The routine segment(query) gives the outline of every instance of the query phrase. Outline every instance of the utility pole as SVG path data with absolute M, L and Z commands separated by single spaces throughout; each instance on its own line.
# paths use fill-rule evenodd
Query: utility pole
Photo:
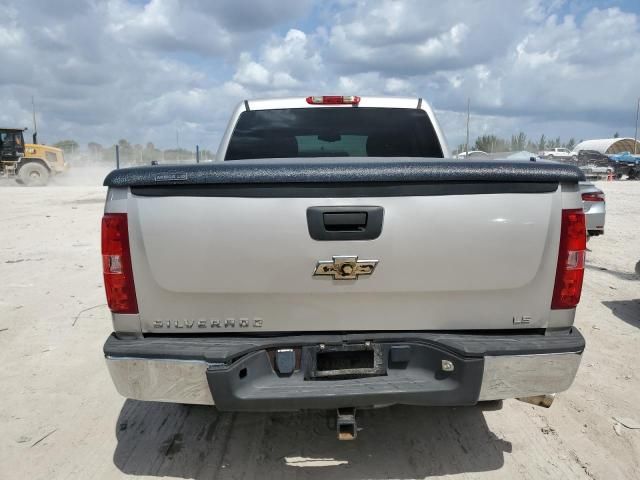
M 638 122 L 640 111 L 640 98 L 639 96 L 637 103 L 636 120 L 635 124 L 634 145 L 634 155 L 637 154 L 637 150 L 638 138 L 637 140 L 638 134 Z
M 34 127 L 33 136 L 33 143 L 37 145 L 37 130 L 36 115 L 34 98 L 35 97 L 31 96 L 32 107 L 33 123 L 33 129 Z
M 465 155 L 465 159 L 468 159 L 469 149 L 469 129 L 470 109 L 470 97 L 468 97 L 467 111 L 466 132 L 466 136 L 465 149 L 466 153 Z
M 176 164 L 179 160 L 179 131 L 180 130 L 176 129 Z

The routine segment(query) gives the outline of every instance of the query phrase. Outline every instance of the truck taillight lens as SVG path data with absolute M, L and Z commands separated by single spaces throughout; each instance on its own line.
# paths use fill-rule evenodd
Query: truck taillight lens
M 103 216 L 102 223 L 102 257 L 104 282 L 108 306 L 113 313 L 137 314 L 138 309 L 131 262 L 129 242 L 127 213 L 108 213 Z
M 588 193 L 583 193 L 582 195 L 582 199 L 583 201 L 596 202 L 603 202 L 605 201 L 605 197 L 603 192 L 592 192 Z
M 586 244 L 586 230 L 584 213 L 582 209 L 567 209 L 562 211 L 562 218 L 561 233 L 555 282 L 551 306 L 552 309 L 567 309 L 576 307 L 579 302 L 581 293 L 584 273 Z

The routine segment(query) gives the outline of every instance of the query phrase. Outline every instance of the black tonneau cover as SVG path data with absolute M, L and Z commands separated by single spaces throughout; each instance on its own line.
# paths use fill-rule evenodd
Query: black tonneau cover
M 580 169 L 575 166 L 551 161 L 477 160 L 454 160 L 411 158 L 347 158 L 336 158 L 242 160 L 184 165 L 161 165 L 127 168 L 112 171 L 104 180 L 104 185 L 111 187 L 164 187 L 176 185 L 214 185 L 337 184 L 378 183 L 403 185 L 408 184 L 437 184 L 504 183 L 508 184 L 534 183 L 543 184 L 576 183 L 585 179 Z

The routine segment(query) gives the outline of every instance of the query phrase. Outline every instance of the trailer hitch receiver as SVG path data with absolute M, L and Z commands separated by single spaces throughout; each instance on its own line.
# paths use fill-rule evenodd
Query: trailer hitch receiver
M 337 420 L 336 422 L 337 436 L 339 440 L 355 440 L 357 436 L 356 409 L 354 408 L 339 408 L 337 411 Z

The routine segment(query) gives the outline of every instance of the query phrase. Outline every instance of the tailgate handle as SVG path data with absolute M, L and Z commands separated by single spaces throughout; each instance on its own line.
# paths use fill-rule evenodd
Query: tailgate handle
M 384 208 L 377 206 L 334 206 L 322 207 L 318 206 L 307 208 L 307 221 L 310 236 L 314 239 L 322 241 L 341 240 L 371 240 L 377 238 L 381 233 L 383 224 Z
M 367 212 L 325 212 L 323 215 L 323 221 L 326 230 L 333 231 L 362 231 L 365 229 L 367 222 Z

